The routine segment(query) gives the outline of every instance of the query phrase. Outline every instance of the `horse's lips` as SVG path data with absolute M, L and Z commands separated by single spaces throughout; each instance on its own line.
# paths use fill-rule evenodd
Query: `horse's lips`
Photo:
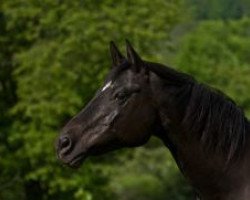
M 77 156 L 70 161 L 71 162 L 66 163 L 67 165 L 73 168 L 79 168 L 80 166 L 83 162 L 87 156 L 83 154 L 81 154 Z

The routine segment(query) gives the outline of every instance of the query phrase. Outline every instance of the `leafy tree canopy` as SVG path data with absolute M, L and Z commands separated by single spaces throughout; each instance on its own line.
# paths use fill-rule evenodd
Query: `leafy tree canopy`
M 224 92 L 234 99 L 235 99 L 238 104 L 244 108 L 250 117 L 250 98 L 249 93 L 250 81 L 249 77 L 250 71 L 250 62 L 249 58 L 250 50 L 250 43 L 249 39 L 250 35 L 250 21 L 248 18 L 244 18 L 239 20 L 225 22 L 220 20 L 203 22 L 193 31 L 183 38 L 182 42 L 180 44 L 179 50 L 176 56 L 176 66 L 198 78 L 199 80 L 221 89 Z
M 77 113 L 91 97 L 96 89 L 100 84 L 110 65 L 108 50 L 108 44 L 110 40 L 114 40 L 124 47 L 124 38 L 128 38 L 150 58 L 153 51 L 166 42 L 173 27 L 183 19 L 182 8 L 183 4 L 181 0 L 173 1 L 163 1 L 157 0 L 153 2 L 148 0 L 128 1 L 114 1 L 110 0 L 100 1 L 87 0 L 83 1 L 72 1 L 68 0 L 62 1 L 11 0 L 2 2 L 0 9 L 1 30 L 0 35 L 1 50 L 0 54 L 1 64 L 0 79 L 1 77 L 0 97 L 6 97 L 0 100 L 0 107 L 5 115 L 0 119 L 9 118 L 9 123 L 1 121 L 0 136 L 3 140 L 0 145 L 1 155 L 8 155 L 0 158 L 0 184 L 4 188 L 0 195 L 1 199 L 62 199 L 111 199 L 112 193 L 107 188 L 108 176 L 105 171 L 98 168 L 94 161 L 86 163 L 79 173 L 63 167 L 56 161 L 53 144 L 60 126 L 73 115 Z M 109 160 L 116 161 L 115 156 Z M 7 84 L 9 89 L 4 89 Z M 9 99 L 13 98 L 12 104 Z M 11 94 L 6 93 L 11 90 Z

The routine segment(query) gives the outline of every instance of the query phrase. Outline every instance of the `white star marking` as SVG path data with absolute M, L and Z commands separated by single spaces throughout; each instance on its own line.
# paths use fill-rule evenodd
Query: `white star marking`
M 112 81 L 110 81 L 102 88 L 101 92 L 102 90 L 102 92 L 111 87 L 112 87 Z

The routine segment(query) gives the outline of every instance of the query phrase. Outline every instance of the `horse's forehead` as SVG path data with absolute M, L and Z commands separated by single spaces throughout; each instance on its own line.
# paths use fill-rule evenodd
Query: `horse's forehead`
M 125 73 L 121 74 L 117 77 L 114 77 L 110 78 L 102 88 L 101 90 L 102 92 L 110 88 L 113 88 L 115 84 L 116 86 L 120 85 L 123 85 L 133 82 L 134 79 L 133 74 L 131 71 L 125 71 Z

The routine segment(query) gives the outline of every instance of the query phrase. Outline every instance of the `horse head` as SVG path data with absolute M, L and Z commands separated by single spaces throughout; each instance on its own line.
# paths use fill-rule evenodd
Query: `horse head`
M 82 111 L 70 120 L 62 130 L 57 142 L 56 148 L 59 159 L 64 163 L 74 167 L 79 166 L 86 157 L 90 155 L 98 155 L 106 152 L 124 147 L 132 147 L 139 146 L 147 142 L 151 135 L 150 131 L 154 121 L 155 114 L 150 93 L 150 88 L 147 65 L 138 55 L 127 40 L 127 58 L 124 57 L 113 42 L 110 43 L 110 49 L 112 61 L 112 68 L 107 76 L 103 87 L 99 89 L 93 98 Z

